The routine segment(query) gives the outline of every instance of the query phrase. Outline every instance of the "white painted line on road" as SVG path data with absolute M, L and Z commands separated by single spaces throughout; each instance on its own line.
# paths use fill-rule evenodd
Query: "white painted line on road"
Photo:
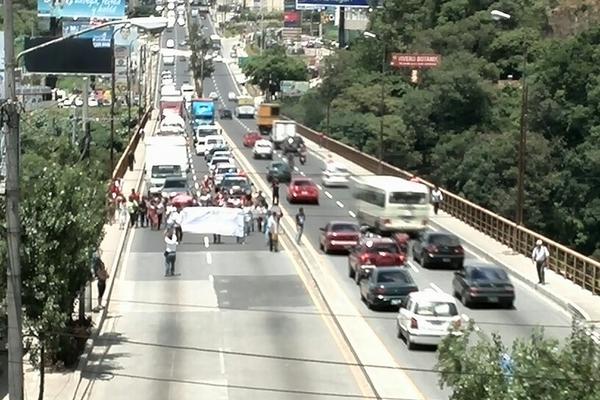
M 321 185 L 317 184 L 316 185 L 320 191 L 321 190 L 323 189 Z
M 218 292 L 224 294 L 228 293 L 228 290 L 227 289 L 223 289 Z
M 356 216 L 356 214 L 352 211 L 348 211 L 349 215 L 353 218 L 357 217 Z
M 332 195 L 327 191 L 325 191 L 324 194 L 330 199 L 332 199 Z
M 211 263 L 212 265 L 212 256 L 210 252 L 207 252 L 206 255 L 206 263 L 210 265 Z
M 430 283 L 430 286 L 436 291 L 440 293 L 444 293 L 444 291 L 438 286 L 434 283 Z
M 209 274 L 208 279 L 211 286 L 215 285 L 214 284 L 214 276 L 211 274 Z
M 407 264 L 413 271 L 418 273 L 419 271 L 417 267 L 413 262 L 409 261 L 408 260 Z
M 209 246 L 209 238 L 206 236 L 205 235 L 203 242 L 204 240 L 204 244 L 205 248 L 208 248 Z
M 201 195 L 201 193 L 199 190 L 196 192 L 198 197 L 202 196 Z
M 194 181 L 196 181 L 194 185 L 197 191 L 198 190 L 200 189 L 200 186 L 195 175 L 193 177 Z
M 221 348 L 219 348 L 219 354 L 220 368 L 221 374 L 225 374 L 225 362 L 224 358 L 223 349 Z
M 336 203 L 340 208 L 344 208 L 344 206 L 342 202 L 340 201 L 336 201 Z
M 300 169 L 296 166 L 294 166 L 294 169 L 297 173 L 299 170 Z
M 300 174 L 303 176 L 305 176 L 305 173 L 302 171 L 300 171 Z

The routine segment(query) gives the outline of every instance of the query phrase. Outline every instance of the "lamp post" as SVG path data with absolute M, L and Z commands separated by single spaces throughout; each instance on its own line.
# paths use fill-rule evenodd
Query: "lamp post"
M 5 106 L 6 118 L 6 167 L 7 171 L 6 186 L 6 208 L 8 256 L 6 301 L 7 305 L 8 327 L 8 369 L 9 397 L 13 400 L 23 400 L 23 358 L 22 325 L 21 270 L 21 261 L 20 257 L 21 245 L 20 194 L 20 143 L 18 99 L 16 93 L 15 80 L 15 71 L 19 60 L 25 55 L 71 38 L 109 26 L 129 23 L 144 27 L 152 31 L 162 30 L 166 25 L 166 19 L 153 17 L 109 21 L 72 34 L 57 38 L 25 50 L 20 53 L 15 57 L 14 40 L 14 13 L 12 0 L 4 0 L 3 7 L 4 15 L 5 83 L 5 95 L 7 99 Z
M 515 216 L 515 222 L 519 225 L 523 225 L 524 213 L 524 185 L 526 166 L 526 161 L 525 157 L 526 153 L 527 135 L 528 94 L 528 87 L 526 77 L 528 50 L 527 44 L 523 43 L 523 61 L 521 81 L 522 87 L 521 107 L 520 118 L 520 134 L 518 148 L 518 156 L 517 165 L 518 169 L 517 184 L 517 192 Z M 492 10 L 490 13 L 493 19 L 497 21 L 510 19 L 511 15 L 498 10 Z
M 385 93 L 385 68 L 387 59 L 386 44 L 384 40 L 383 40 L 375 34 L 367 31 L 363 32 L 364 37 L 369 39 L 380 40 L 382 47 L 381 79 L 381 91 L 379 111 L 380 113 L 380 124 L 378 157 L 379 161 L 378 166 L 378 174 L 382 175 L 383 171 L 383 165 L 384 143 L 384 133 Z

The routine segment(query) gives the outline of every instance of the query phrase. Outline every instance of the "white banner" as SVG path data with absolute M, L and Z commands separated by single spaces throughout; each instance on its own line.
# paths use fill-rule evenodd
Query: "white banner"
M 235 236 L 240 237 L 244 236 L 244 217 L 243 210 L 238 208 L 210 207 L 186 207 L 181 211 L 182 219 L 182 230 L 187 233 L 206 234 L 218 234 L 226 236 Z

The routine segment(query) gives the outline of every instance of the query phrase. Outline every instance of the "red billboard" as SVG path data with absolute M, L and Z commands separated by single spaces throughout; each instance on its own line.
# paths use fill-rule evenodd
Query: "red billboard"
M 396 53 L 392 53 L 390 65 L 397 68 L 431 68 L 436 67 L 440 64 L 441 60 L 441 56 L 436 54 L 414 54 Z
M 284 14 L 284 27 L 300 27 L 301 25 L 301 12 L 299 11 L 285 11 Z

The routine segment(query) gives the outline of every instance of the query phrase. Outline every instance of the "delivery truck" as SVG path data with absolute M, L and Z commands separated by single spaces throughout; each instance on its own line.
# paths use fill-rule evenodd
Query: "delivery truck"
M 188 152 L 188 146 L 187 139 L 183 136 L 155 136 L 146 138 L 145 173 L 146 186 L 150 196 L 161 192 L 166 178 L 171 177 L 186 177 L 189 169 Z
M 271 140 L 275 148 L 278 149 L 282 148 L 282 143 L 288 139 L 288 138 L 296 136 L 296 124 L 294 121 L 286 120 L 273 120 L 273 127 L 271 133 Z

